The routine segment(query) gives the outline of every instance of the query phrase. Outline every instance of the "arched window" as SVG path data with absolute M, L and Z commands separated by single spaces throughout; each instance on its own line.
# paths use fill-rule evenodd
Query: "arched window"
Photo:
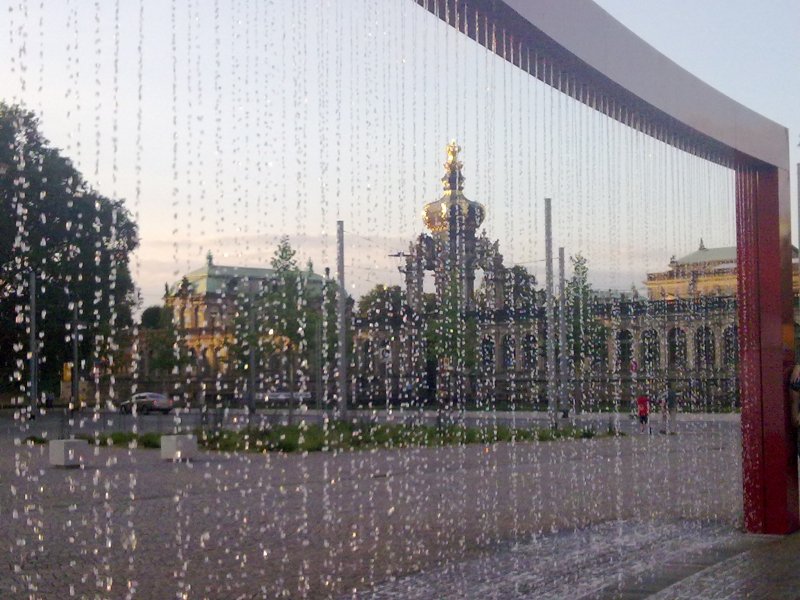
M 714 335 L 710 327 L 706 326 L 702 326 L 697 329 L 695 336 L 695 366 L 697 370 L 708 370 L 714 368 L 715 360 Z
M 488 368 L 493 368 L 495 360 L 495 347 L 494 342 L 491 338 L 487 337 L 482 340 L 481 347 L 481 360 L 483 365 Z
M 608 334 L 603 328 L 592 333 L 589 339 L 590 343 L 585 353 L 584 360 L 588 359 L 588 363 L 592 366 L 593 369 L 605 371 L 608 367 L 609 359 L 608 352 L 609 352 L 607 336 Z
M 658 334 L 654 329 L 649 329 L 642 332 L 641 351 L 641 367 L 643 372 L 648 373 L 652 373 L 660 368 L 660 351 Z
M 670 369 L 678 368 L 682 368 L 686 366 L 686 334 L 681 328 L 674 328 L 668 331 L 668 365 Z
M 736 324 L 725 328 L 723 332 L 723 361 L 725 366 L 733 368 L 738 364 L 738 330 Z
M 513 369 L 515 362 L 515 346 L 514 339 L 509 335 L 503 337 L 502 348 L 502 361 L 503 367 L 507 370 Z
M 631 367 L 631 363 L 633 356 L 633 338 L 632 333 L 628 330 L 624 329 L 617 332 L 616 340 L 617 348 L 617 366 L 620 371 L 629 371 Z
M 537 342 L 536 337 L 532 334 L 527 334 L 523 340 L 523 354 L 522 356 L 524 369 L 536 369 Z

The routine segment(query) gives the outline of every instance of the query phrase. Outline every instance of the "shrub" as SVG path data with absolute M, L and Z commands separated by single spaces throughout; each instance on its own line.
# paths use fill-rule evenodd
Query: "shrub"
M 303 440 L 300 446 L 300 450 L 311 452 L 324 450 L 325 444 L 325 436 L 322 427 L 318 425 L 312 425 L 307 427 L 303 433 Z
M 47 439 L 40 436 L 34 435 L 29 435 L 23 440 L 25 444 L 39 445 L 47 443 Z
M 161 434 L 153 432 L 147 432 L 149 433 L 140 434 L 138 437 L 138 442 L 141 447 L 148 448 L 160 448 L 160 442 Z
M 112 444 L 115 446 L 120 446 L 127 447 L 131 445 L 131 442 L 137 439 L 137 435 L 131 432 L 112 432 L 107 439 L 107 443 Z
M 535 438 L 538 441 L 546 442 L 555 440 L 557 436 L 557 430 L 549 429 L 539 429 L 536 431 Z
M 300 447 L 300 430 L 295 426 L 285 426 L 279 433 L 275 442 L 275 449 L 282 452 L 292 452 L 298 450 Z

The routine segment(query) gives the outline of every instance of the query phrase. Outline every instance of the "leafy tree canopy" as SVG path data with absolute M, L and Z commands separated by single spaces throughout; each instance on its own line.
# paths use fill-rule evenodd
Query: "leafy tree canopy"
M 289 236 L 283 236 L 280 240 L 277 248 L 271 260 L 271 267 L 281 275 L 287 273 L 298 272 L 298 267 L 296 259 L 296 252 L 290 244 Z M 308 267 L 311 267 L 310 262 Z
M 358 315 L 363 318 L 377 319 L 397 317 L 401 314 L 403 302 L 403 294 L 401 288 L 397 285 L 389 286 L 378 284 L 359 299 L 358 304 Z
M 161 320 L 161 306 L 149 306 L 142 312 L 141 319 L 141 325 L 142 329 L 155 329 L 159 328 Z
M 27 281 L 30 270 L 35 271 L 38 284 L 37 305 L 43 342 L 40 371 L 44 389 L 56 390 L 62 363 L 66 361 L 69 344 L 65 344 L 66 324 L 71 322 L 70 302 L 78 301 L 80 321 L 85 325 L 81 352 L 84 357 L 109 358 L 115 347 L 114 332 L 132 323 L 132 309 L 135 304 L 134 287 L 129 268 L 129 255 L 139 245 L 137 228 L 122 200 L 105 197 L 93 189 L 67 158 L 49 144 L 40 131 L 38 117 L 23 108 L 0 102 L 0 347 L 11 348 L 25 337 L 25 324 L 17 321 L 17 307 L 28 303 Z M 8 382 L 20 353 L 0 352 L 0 382 Z
M 587 259 L 579 253 L 570 257 L 573 269 L 573 274 L 566 284 L 565 295 L 568 327 L 567 331 L 570 351 L 570 358 L 578 371 L 587 362 L 592 363 L 601 359 L 605 351 L 605 329 L 595 315 L 596 295 L 588 279 L 589 272 Z

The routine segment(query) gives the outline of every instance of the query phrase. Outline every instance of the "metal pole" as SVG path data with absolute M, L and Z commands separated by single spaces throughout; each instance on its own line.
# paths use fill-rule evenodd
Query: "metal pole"
M 30 337 L 29 341 L 30 357 L 30 384 L 29 388 L 30 416 L 34 416 L 36 413 L 38 394 L 38 346 L 36 320 L 36 275 L 34 270 L 31 270 L 29 274 L 30 316 Z
M 339 328 L 338 337 L 339 353 L 338 357 L 339 383 L 338 415 L 340 419 L 345 419 L 347 415 L 347 360 L 346 337 L 346 294 L 344 268 L 344 234 L 343 221 L 339 220 L 337 224 L 337 262 L 338 284 L 338 314 Z
M 74 410 L 78 408 L 79 398 L 79 324 L 78 320 L 79 314 L 79 305 L 76 297 L 73 301 L 72 347 L 73 353 L 72 379 L 71 384 L 71 404 L 70 408 Z
M 559 346 L 560 350 L 559 357 L 559 396 L 560 410 L 568 410 L 567 399 L 568 367 L 567 328 L 566 309 L 565 286 L 565 255 L 563 247 L 559 247 Z
M 253 289 L 249 290 L 248 325 L 248 392 L 247 396 L 248 418 L 252 418 L 255 413 L 255 405 L 256 401 L 255 388 L 255 373 L 256 369 L 255 352 L 255 346 L 256 342 L 255 335 L 255 302 Z
M 552 224 L 551 213 L 551 198 L 545 198 L 545 229 L 546 273 L 546 308 L 547 328 L 546 351 L 546 372 L 548 407 L 548 415 L 552 426 L 556 426 L 557 399 L 553 389 L 556 371 L 555 366 L 555 314 L 553 284 Z
M 326 288 L 323 284 L 322 302 L 321 307 L 322 313 L 321 318 L 315 332 L 317 350 L 316 355 L 317 364 L 315 369 L 316 373 L 316 383 L 315 387 L 316 393 L 316 405 L 317 409 L 322 408 L 322 399 L 323 357 L 322 338 L 323 340 L 322 330 L 325 317 L 325 308 Z

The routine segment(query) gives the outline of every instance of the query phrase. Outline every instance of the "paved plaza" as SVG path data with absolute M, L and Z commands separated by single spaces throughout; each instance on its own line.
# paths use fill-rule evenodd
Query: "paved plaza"
M 162 462 L 156 450 L 87 447 L 83 469 L 49 468 L 46 446 L 17 445 L 8 427 L 0 440 L 0 531 L 6 568 L 0 576 L 0 598 L 435 598 L 555 598 L 568 587 L 572 597 L 699 597 L 673 587 L 685 584 L 691 589 L 713 589 L 716 580 L 705 571 L 713 565 L 727 565 L 724 584 L 731 593 L 713 598 L 770 597 L 737 595 L 731 585 L 750 565 L 742 556 L 761 556 L 774 539 L 741 534 L 742 517 L 739 426 L 735 418 L 693 418 L 680 422 L 677 436 L 639 435 L 588 440 L 309 454 L 231 454 L 204 451 L 193 463 Z

